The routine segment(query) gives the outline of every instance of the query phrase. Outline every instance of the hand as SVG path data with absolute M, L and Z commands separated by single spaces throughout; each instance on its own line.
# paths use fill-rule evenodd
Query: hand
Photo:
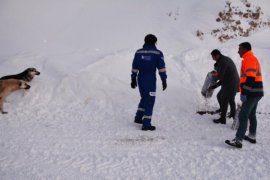
M 245 95 L 240 95 L 240 99 L 243 103 L 247 100 L 247 96 Z
M 211 71 L 212 76 L 216 76 L 214 77 L 218 76 L 218 75 L 217 71 L 213 70 L 214 71 Z
M 162 80 L 163 92 L 167 87 L 167 85 L 166 80 Z
M 218 87 L 218 85 L 216 84 L 213 85 L 208 88 L 208 90 L 212 90 Z
M 137 83 L 136 79 L 132 79 L 131 84 L 131 88 L 135 89 L 137 87 Z

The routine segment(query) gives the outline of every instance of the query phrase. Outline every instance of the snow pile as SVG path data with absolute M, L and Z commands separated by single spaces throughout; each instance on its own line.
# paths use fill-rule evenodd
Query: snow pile
M 29 67 L 36 67 L 42 74 L 33 79 L 30 91 L 17 91 L 8 98 L 3 108 L 10 114 L 0 116 L 0 179 L 156 179 L 267 179 L 270 175 L 268 170 L 270 162 L 269 129 L 269 110 L 270 106 L 269 95 L 270 69 L 269 62 L 270 46 L 266 40 L 270 31 L 266 28 L 247 37 L 240 37 L 222 44 L 211 36 L 204 36 L 204 41 L 198 40 L 195 33 L 197 29 L 211 30 L 217 26 L 216 16 L 224 7 L 226 1 L 198 0 L 182 1 L 178 0 L 164 1 L 151 0 L 147 1 L 140 0 L 134 1 L 119 0 L 112 2 L 101 0 L 54 1 L 50 0 L 2 0 L 0 4 L 0 76 L 18 73 Z M 239 42 L 250 41 L 253 46 L 254 52 L 261 62 L 264 79 L 265 96 L 260 102 L 258 109 L 258 143 L 254 145 L 244 142 L 242 150 L 234 150 L 224 144 L 224 140 L 235 136 L 235 131 L 231 130 L 232 120 L 228 119 L 226 125 L 216 125 L 211 120 L 217 116 L 208 115 L 200 116 L 194 112 L 201 109 L 213 110 L 218 107 L 215 95 L 206 103 L 201 95 L 201 88 L 206 74 L 213 69 L 214 64 L 209 53 L 216 48 L 226 55 L 232 58 L 239 70 L 241 59 L 237 53 Z M 132 123 L 139 99 L 138 90 L 131 90 L 130 85 L 131 64 L 136 50 L 142 46 L 144 35 L 152 33 L 159 37 L 157 47 L 164 52 L 168 75 L 168 89 L 162 92 L 160 79 L 157 83 L 157 96 L 152 123 L 158 128 L 155 132 L 142 132 L 139 125 Z M 257 5 L 261 7 L 265 17 L 269 17 L 270 12 L 263 8 L 270 5 L 267 0 L 260 0 Z M 239 103 L 239 95 L 236 98 Z

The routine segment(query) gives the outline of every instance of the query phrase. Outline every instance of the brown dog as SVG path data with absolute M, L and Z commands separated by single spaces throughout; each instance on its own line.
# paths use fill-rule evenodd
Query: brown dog
M 38 72 L 36 68 L 27 68 L 26 70 L 21 73 L 15 75 L 11 75 L 5 76 L 0 78 L 0 80 L 13 79 L 23 80 L 24 81 L 29 82 L 33 79 L 35 75 L 40 75 L 40 74 L 39 70 Z
M 26 83 L 26 82 L 22 80 L 13 79 L 9 79 L 7 80 L 0 80 L 0 110 L 2 114 L 7 114 L 7 112 L 4 112 L 3 107 L 3 103 L 6 97 L 11 93 L 16 90 L 23 89 L 29 89 L 31 86 Z

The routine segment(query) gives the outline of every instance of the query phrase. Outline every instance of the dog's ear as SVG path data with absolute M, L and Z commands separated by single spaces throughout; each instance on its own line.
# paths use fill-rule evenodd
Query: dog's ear
M 19 87 L 23 86 L 22 85 L 22 82 L 20 80 L 19 82 Z

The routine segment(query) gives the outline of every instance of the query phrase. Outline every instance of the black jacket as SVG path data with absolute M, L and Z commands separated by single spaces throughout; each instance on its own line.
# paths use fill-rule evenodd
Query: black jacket
M 225 94 L 235 94 L 239 89 L 239 75 L 236 67 L 234 63 L 230 58 L 223 55 L 221 55 L 221 56 L 217 61 L 215 65 L 215 70 L 216 70 L 218 74 L 218 78 L 221 82 L 222 89 L 227 93 Z

